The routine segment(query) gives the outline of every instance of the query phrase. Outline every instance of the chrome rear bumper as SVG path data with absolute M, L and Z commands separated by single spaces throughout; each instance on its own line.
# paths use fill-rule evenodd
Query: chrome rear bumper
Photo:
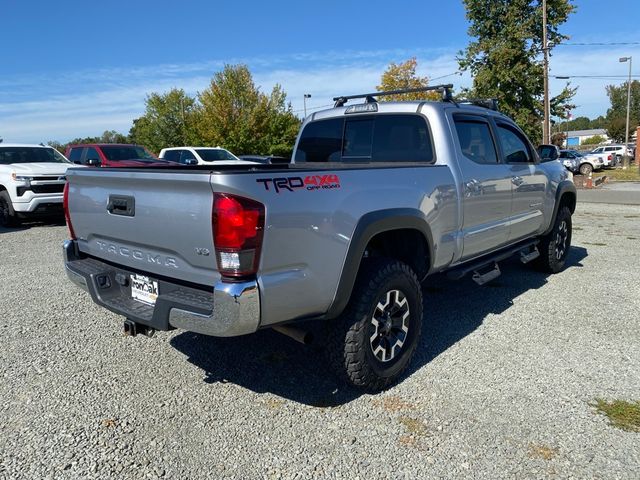
M 257 282 L 253 280 L 239 283 L 217 282 L 212 291 L 205 289 L 200 289 L 166 281 L 159 280 L 159 294 L 155 305 L 149 305 L 131 298 L 130 287 L 124 279 L 128 279 L 131 272 L 90 257 L 83 257 L 78 251 L 75 241 L 65 241 L 63 247 L 65 268 L 68 278 L 75 284 L 90 294 L 94 302 L 120 315 L 158 330 L 183 329 L 207 335 L 223 337 L 244 335 L 255 332 L 260 325 L 260 296 Z

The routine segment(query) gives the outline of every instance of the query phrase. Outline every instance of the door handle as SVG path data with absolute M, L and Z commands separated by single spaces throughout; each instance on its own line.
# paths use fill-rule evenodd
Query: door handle
M 511 180 L 514 185 L 519 186 L 524 182 L 523 178 L 519 176 L 513 176 Z

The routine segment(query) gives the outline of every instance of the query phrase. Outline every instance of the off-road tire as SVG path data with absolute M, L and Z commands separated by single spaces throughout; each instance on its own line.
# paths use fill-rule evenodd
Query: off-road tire
M 417 276 L 409 266 L 399 261 L 385 258 L 372 258 L 364 260 L 360 268 L 349 303 L 342 314 L 328 324 L 326 352 L 329 363 L 339 376 L 348 383 L 371 392 L 376 392 L 389 387 L 402 374 L 409 364 L 418 345 L 422 327 L 422 293 Z M 396 306 L 402 297 L 408 306 L 409 316 L 404 320 L 397 318 L 393 322 L 401 321 L 408 328 L 404 334 L 404 342 L 395 354 L 395 347 L 391 348 L 390 360 L 385 361 L 377 358 L 373 350 L 373 338 L 380 325 L 375 326 L 372 320 L 379 312 L 379 304 L 384 297 L 389 302 L 389 292 L 395 296 Z
M 588 175 L 593 172 L 593 167 L 591 164 L 587 163 L 582 163 L 579 168 L 579 172 L 583 175 Z
M 534 264 L 540 270 L 549 273 L 558 273 L 563 269 L 571 246 L 572 228 L 572 215 L 570 210 L 566 205 L 561 205 L 557 213 L 552 230 L 542 238 L 538 246 L 540 253 Z
M 12 227 L 17 226 L 19 222 L 14 212 L 9 194 L 5 191 L 0 191 L 0 227 Z

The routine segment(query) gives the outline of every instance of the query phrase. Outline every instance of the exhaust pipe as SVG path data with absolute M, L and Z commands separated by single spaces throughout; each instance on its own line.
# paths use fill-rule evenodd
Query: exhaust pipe
M 311 344 L 313 340 L 313 336 L 312 333 L 298 328 L 284 325 L 280 326 L 276 326 L 272 327 L 273 330 L 289 337 L 305 345 Z

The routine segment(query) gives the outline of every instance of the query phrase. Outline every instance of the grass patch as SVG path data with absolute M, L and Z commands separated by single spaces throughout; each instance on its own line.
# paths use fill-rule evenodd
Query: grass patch
M 606 243 L 592 242 L 583 242 L 588 245 L 599 246 L 607 246 L 607 244 Z
M 633 215 L 624 215 L 624 218 L 628 218 L 626 219 L 633 218 L 640 218 L 640 215 L 635 215 L 635 214 Z
M 388 412 L 396 412 L 404 410 L 411 410 L 415 408 L 414 405 L 401 399 L 400 397 L 391 395 L 393 396 L 384 397 L 382 400 L 375 400 L 374 403 L 377 406 Z
M 405 416 L 399 418 L 400 423 L 404 426 L 408 434 L 416 437 L 420 437 L 424 436 L 427 432 L 427 428 L 425 424 L 421 420 Z
M 633 165 L 635 166 L 630 166 L 627 170 L 617 169 L 606 170 L 598 173 L 598 176 L 605 175 L 611 179 L 618 181 L 640 181 L 640 173 L 637 166 Z
M 607 416 L 611 425 L 626 431 L 636 432 L 640 432 L 640 401 L 633 402 L 629 402 L 622 400 L 614 400 L 610 402 L 602 399 L 596 399 L 595 406 L 598 412 Z
M 629 240 L 637 240 L 637 239 L 636 237 L 632 237 L 630 236 L 626 238 Z
M 575 227 L 575 225 L 572 229 L 574 230 L 572 231 L 580 231 L 584 229 L 581 227 Z
M 533 444 L 533 443 L 529 445 L 529 449 L 528 454 L 530 458 L 540 458 L 547 461 L 552 459 L 558 455 L 559 449 L 551 447 L 541 444 Z

